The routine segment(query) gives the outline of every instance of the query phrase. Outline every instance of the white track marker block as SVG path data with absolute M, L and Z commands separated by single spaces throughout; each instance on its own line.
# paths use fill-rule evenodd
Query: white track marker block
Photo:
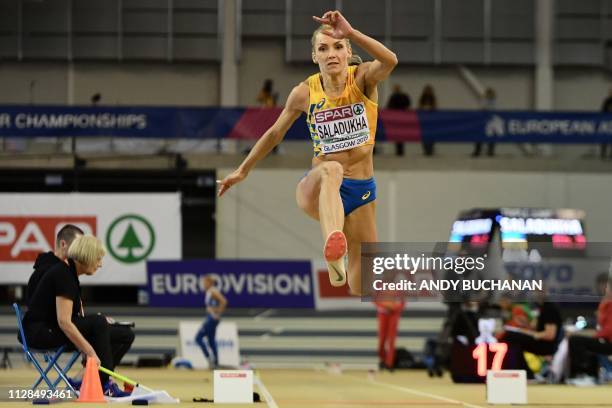
M 487 373 L 486 387 L 487 391 L 487 403 L 492 404 L 527 404 L 527 379 L 525 370 L 503 370 L 495 371 L 489 370 Z
M 214 403 L 253 403 L 253 374 L 252 370 L 214 370 Z

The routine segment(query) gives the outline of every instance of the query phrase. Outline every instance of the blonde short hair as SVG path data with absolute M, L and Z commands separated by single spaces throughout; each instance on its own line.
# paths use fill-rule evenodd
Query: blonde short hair
M 100 260 L 107 253 L 101 241 L 92 235 L 88 234 L 79 236 L 72 242 L 67 252 L 67 257 L 82 264 L 89 266 L 97 265 Z

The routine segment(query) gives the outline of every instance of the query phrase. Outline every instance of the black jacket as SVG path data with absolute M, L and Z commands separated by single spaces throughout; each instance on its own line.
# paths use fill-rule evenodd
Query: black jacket
M 34 271 L 30 277 L 27 285 L 25 297 L 26 303 L 29 307 L 30 301 L 30 296 L 35 292 L 36 288 L 45 272 L 47 271 L 59 263 L 64 262 L 56 256 L 52 251 L 48 252 L 39 254 L 35 262 L 34 267 Z

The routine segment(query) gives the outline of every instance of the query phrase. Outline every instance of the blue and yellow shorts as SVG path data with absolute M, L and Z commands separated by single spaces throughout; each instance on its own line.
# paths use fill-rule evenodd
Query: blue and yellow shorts
M 344 215 L 347 216 L 356 209 L 376 199 L 376 182 L 374 177 L 367 179 L 357 179 L 343 178 L 343 179 L 340 189 L 340 194 L 344 209 Z M 302 178 L 306 177 L 308 173 L 307 171 Z
M 363 180 L 344 178 L 340 188 L 340 193 L 344 208 L 344 215 L 346 216 L 356 209 L 376 199 L 376 182 L 373 176 L 371 178 Z

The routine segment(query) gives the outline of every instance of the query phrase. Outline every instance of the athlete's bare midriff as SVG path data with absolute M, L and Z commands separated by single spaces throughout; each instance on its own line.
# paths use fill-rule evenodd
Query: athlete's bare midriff
M 327 161 L 338 161 L 342 166 L 344 171 L 343 173 L 345 178 L 360 179 L 370 179 L 373 175 L 373 149 L 374 145 L 365 145 L 350 150 L 322 155 L 313 158 L 312 163 L 313 168 L 322 162 Z

